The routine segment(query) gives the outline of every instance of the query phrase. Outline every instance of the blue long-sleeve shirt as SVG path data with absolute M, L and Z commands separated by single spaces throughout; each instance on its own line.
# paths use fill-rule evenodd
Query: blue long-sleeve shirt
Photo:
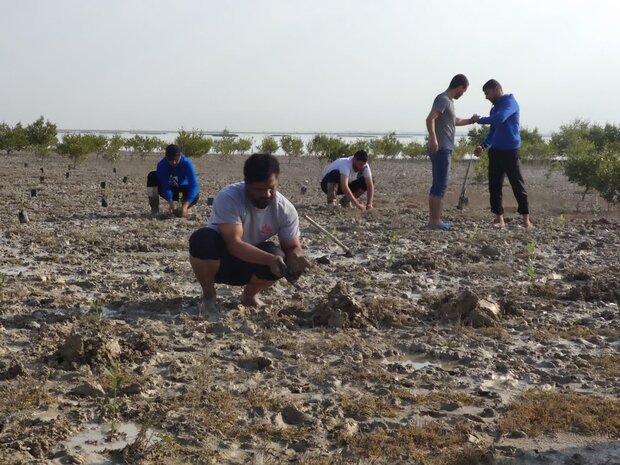
M 191 203 L 197 198 L 199 191 L 199 184 L 195 169 L 191 161 L 182 154 L 181 159 L 179 163 L 176 167 L 172 167 L 165 158 L 159 161 L 156 170 L 157 176 L 162 194 L 167 201 L 171 201 L 173 197 L 172 187 L 188 186 L 188 191 L 186 197 L 182 201 Z
M 489 134 L 482 143 L 482 147 L 486 149 L 490 146 L 497 149 L 504 150 L 511 150 L 519 148 L 521 143 L 520 132 L 520 109 L 516 100 L 512 94 L 505 94 L 499 100 L 490 110 L 490 116 L 478 118 L 477 124 L 490 124 Z

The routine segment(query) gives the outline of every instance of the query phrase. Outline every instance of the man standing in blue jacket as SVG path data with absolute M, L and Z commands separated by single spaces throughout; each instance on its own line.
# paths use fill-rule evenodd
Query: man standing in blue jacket
M 518 204 L 518 211 L 522 216 L 523 227 L 530 228 L 534 227 L 529 219 L 529 213 L 528 198 L 521 170 L 519 158 L 519 149 L 521 144 L 520 131 L 520 111 L 518 103 L 512 94 L 504 94 L 501 86 L 498 81 L 491 79 L 485 83 L 482 89 L 486 97 L 493 105 L 489 117 L 480 117 L 476 116 L 472 119 L 479 124 L 490 124 L 489 133 L 481 145 L 475 148 L 474 153 L 477 157 L 481 157 L 483 150 L 488 149 L 489 165 L 488 169 L 489 187 L 491 210 L 496 216 L 494 222 L 497 227 L 505 227 L 503 215 L 502 192 L 504 176 L 507 175 Z
M 159 213 L 159 197 L 165 198 L 169 205 L 170 214 L 175 214 L 174 201 L 183 202 L 178 214 L 183 217 L 189 216 L 189 209 L 196 204 L 199 198 L 199 185 L 197 176 L 192 162 L 181 153 L 178 146 L 172 144 L 167 146 L 164 159 L 160 160 L 155 171 L 149 173 L 147 179 L 147 188 L 152 215 Z

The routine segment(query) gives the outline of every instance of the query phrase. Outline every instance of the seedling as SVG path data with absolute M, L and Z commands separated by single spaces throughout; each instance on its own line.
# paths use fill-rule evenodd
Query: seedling
M 528 244 L 528 249 L 529 255 L 528 260 L 527 275 L 533 283 L 536 277 L 536 273 L 534 267 L 535 258 L 536 252 L 536 246 L 533 240 Z
M 117 395 L 121 385 L 120 366 L 120 361 L 115 361 L 111 370 L 107 368 L 104 370 L 104 374 L 108 377 L 109 383 L 111 390 L 111 395 L 109 399 L 108 407 L 111 415 L 110 438 L 114 438 L 118 434 L 119 418 L 119 408 Z
M 564 213 L 561 213 L 559 216 L 559 220 L 562 224 L 563 223 L 566 221 L 566 217 Z
M 394 261 L 396 249 L 398 242 L 399 237 L 397 232 L 395 231 L 390 233 L 386 233 L 388 238 L 388 256 L 386 264 L 388 268 L 392 268 Z
M 473 242 L 475 242 L 476 241 L 478 237 L 479 227 L 478 223 L 474 223 L 473 225 L 473 229 L 469 237 L 469 240 Z
M 103 307 L 99 301 L 95 300 L 90 303 L 90 311 L 95 314 L 95 321 L 97 329 L 98 334 L 101 335 L 102 331 L 103 315 Z

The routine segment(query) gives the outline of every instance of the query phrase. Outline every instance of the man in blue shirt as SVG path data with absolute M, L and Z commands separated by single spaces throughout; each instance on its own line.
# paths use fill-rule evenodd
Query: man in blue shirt
M 151 210 L 151 214 L 156 215 L 159 211 L 159 200 L 160 196 L 168 202 L 170 215 L 175 213 L 174 202 L 182 202 L 182 206 L 178 212 L 180 216 L 185 217 L 189 216 L 189 209 L 196 204 L 199 198 L 199 185 L 197 176 L 192 162 L 181 153 L 178 146 L 172 144 L 167 146 L 165 156 L 158 164 L 156 170 L 149 173 L 147 179 L 147 188 Z
M 489 117 L 479 117 L 475 115 L 472 119 L 479 124 L 490 124 L 489 133 L 483 143 L 475 148 L 474 153 L 477 157 L 481 156 L 483 150 L 488 148 L 489 165 L 488 169 L 489 187 L 491 210 L 496 216 L 494 222 L 497 227 L 505 227 L 502 202 L 502 189 L 505 175 L 507 175 L 518 204 L 518 211 L 522 216 L 523 227 L 530 228 L 534 227 L 529 219 L 528 197 L 521 171 L 519 157 L 519 149 L 521 144 L 520 131 L 520 111 L 518 103 L 512 94 L 504 94 L 501 86 L 498 81 L 491 79 L 485 83 L 482 89 L 486 97 L 493 105 Z

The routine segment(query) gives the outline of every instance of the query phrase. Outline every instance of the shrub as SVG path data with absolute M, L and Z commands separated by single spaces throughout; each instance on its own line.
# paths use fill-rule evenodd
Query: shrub
M 370 144 L 372 153 L 374 157 L 381 155 L 388 158 L 392 158 L 396 156 L 401 153 L 403 147 L 400 141 L 395 137 L 395 132 L 392 132 L 378 139 L 373 139 Z
M 99 136 L 88 134 L 66 134 L 63 138 L 62 142 L 57 144 L 57 152 L 68 157 L 72 161 L 74 165 L 86 159 L 89 154 L 102 150 L 106 143 L 106 139 L 105 136 Z
M 43 115 L 39 119 L 27 126 L 25 130 L 29 146 L 32 146 L 35 153 L 40 156 L 44 156 L 49 154 L 51 147 L 55 145 L 57 141 L 57 127 L 49 121 L 45 121 Z
M 7 155 L 13 152 L 20 152 L 28 146 L 28 140 L 26 132 L 19 121 L 13 128 L 4 123 L 0 123 L 0 150 L 6 151 Z
M 464 158 L 464 154 L 473 154 L 474 147 L 469 141 L 467 137 L 461 137 L 455 145 L 453 151 L 452 155 L 453 159 L 458 160 Z
M 263 138 L 263 139 L 260 146 L 259 147 L 259 151 L 263 153 L 268 153 L 272 154 L 276 152 L 278 150 L 279 146 L 278 142 L 276 141 L 274 137 L 270 136 L 267 136 Z
M 349 146 L 339 137 L 331 137 L 320 134 L 315 136 L 308 142 L 307 147 L 308 153 L 318 156 L 320 159 L 324 159 L 331 162 L 339 158 L 347 156 L 349 154 L 350 150 Z
M 251 138 L 238 138 L 234 144 L 236 153 L 247 153 L 251 151 L 253 144 L 253 139 Z
M 223 157 L 227 158 L 231 156 L 233 152 L 237 151 L 236 135 L 232 134 L 225 128 L 222 133 L 221 138 L 214 141 L 213 146 L 214 150 L 218 153 Z
M 537 127 L 532 130 L 523 127 L 520 131 L 521 140 L 520 157 L 524 160 L 549 160 L 556 154 L 553 146 L 545 141 L 539 133 Z
M 428 150 L 426 145 L 416 141 L 413 141 L 403 146 L 402 151 L 403 155 L 410 158 L 415 159 L 421 159 L 426 157 L 428 153 Z
M 304 146 L 303 140 L 301 138 L 295 137 L 288 135 L 286 135 L 281 137 L 281 145 L 284 152 L 287 156 L 292 157 L 297 157 L 302 155 Z
M 121 155 L 120 153 L 121 149 L 125 146 L 126 142 L 124 138 L 118 134 L 115 134 L 107 140 L 105 146 L 102 151 L 102 157 L 106 160 L 113 162 L 119 161 Z
M 175 140 L 175 144 L 178 145 L 183 154 L 191 158 L 200 157 L 209 153 L 213 145 L 213 140 L 204 136 L 199 130 L 186 131 L 182 128 L 178 131 L 178 135 Z
M 131 149 L 134 154 L 138 154 L 143 160 L 148 154 L 154 153 L 156 149 L 160 149 L 164 145 L 168 145 L 157 137 L 142 136 L 137 134 L 132 137 L 126 140 L 126 146 Z

